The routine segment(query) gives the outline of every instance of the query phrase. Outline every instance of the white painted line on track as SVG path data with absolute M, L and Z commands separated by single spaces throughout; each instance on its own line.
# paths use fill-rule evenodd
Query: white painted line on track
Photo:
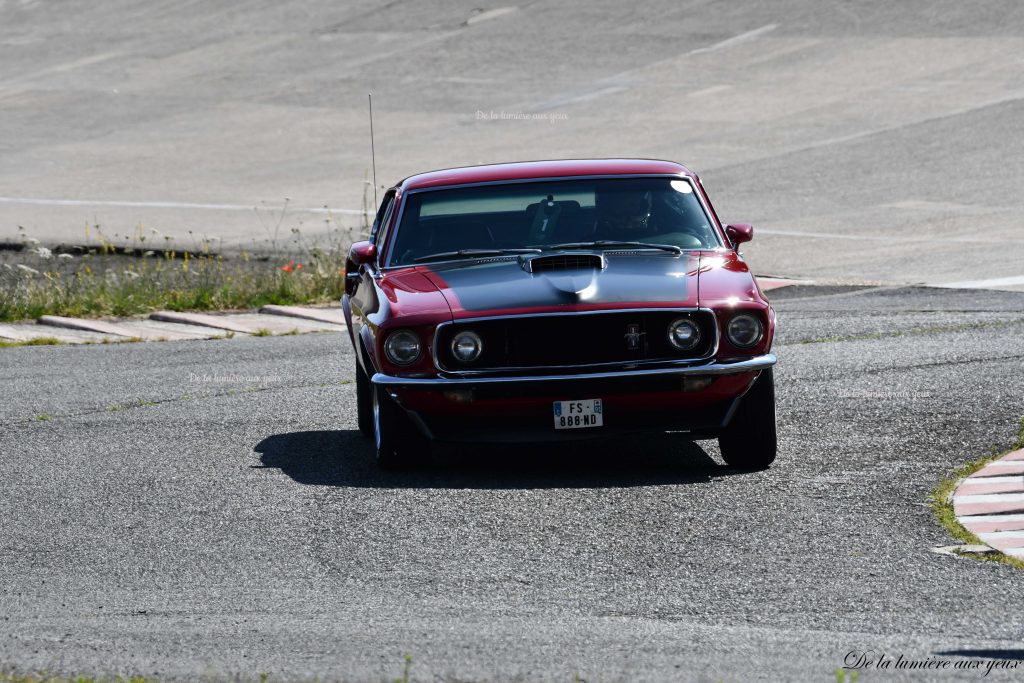
M 119 208 L 159 208 L 209 210 L 250 211 L 262 209 L 275 210 L 271 207 L 263 207 L 255 205 L 160 201 L 88 200 L 15 197 L 0 197 L 0 204 L 47 206 L 71 206 L 90 207 L 101 206 Z M 327 207 L 288 207 L 289 212 L 328 214 L 363 215 L 363 210 L 347 209 L 334 209 Z M 373 211 L 367 211 L 368 216 Z
M 697 98 L 731 90 L 732 86 L 719 84 L 712 86 L 690 93 L 688 97 Z
M 870 235 L 846 234 L 798 231 L 792 230 L 781 230 L 757 228 L 755 230 L 758 235 L 764 234 L 781 236 L 828 239 L 837 239 L 858 240 L 881 241 L 892 242 L 897 240 L 893 236 L 885 235 L 876 236 Z M 911 238 L 901 238 L 905 241 L 913 240 Z
M 710 172 L 723 170 L 734 166 L 749 165 L 755 162 L 770 158 L 777 159 L 786 155 L 800 153 L 822 148 L 858 141 L 869 137 L 941 120 L 960 116 L 990 107 L 994 107 L 1024 99 L 1024 91 L 1018 91 L 1007 95 L 959 108 L 950 110 L 933 116 L 903 122 L 837 137 L 814 141 L 804 145 L 787 147 L 774 151 L 768 155 L 730 163 L 717 167 L 705 167 L 703 175 L 707 176 Z
M 768 229 L 755 228 L 755 234 L 762 234 L 793 237 L 873 241 L 881 241 L 893 244 L 901 242 L 922 242 L 933 243 L 937 242 L 971 244 L 1024 244 L 1024 240 L 963 238 L 949 237 L 917 237 L 906 235 L 872 235 L 816 232 L 808 231 Z
M 540 112 L 568 104 L 587 101 L 611 94 L 627 90 L 625 86 L 612 85 L 584 93 L 557 98 L 550 100 L 541 105 L 535 111 Z
M 1024 285 L 1024 276 L 1010 276 L 1012 277 L 995 278 L 991 279 L 962 281 L 933 285 L 937 287 L 963 289 L 981 289 L 1004 286 L 1020 285 Z
M 648 70 L 672 63 L 688 57 L 724 49 L 756 38 L 776 29 L 778 24 L 770 24 L 729 38 L 709 46 L 695 49 L 687 52 L 632 68 L 592 82 L 593 88 L 587 91 L 566 94 L 543 102 L 539 104 L 527 105 L 522 109 L 534 112 L 542 112 L 563 105 L 595 99 L 602 96 L 624 91 L 633 85 L 632 77 Z
M 43 206 L 136 208 L 155 208 L 234 211 L 277 210 L 273 208 L 249 204 L 179 202 L 173 201 L 145 201 L 4 197 L 0 197 L 0 204 Z M 876 236 L 870 235 L 812 232 L 790 230 L 758 229 L 757 234 L 811 238 L 878 241 L 893 242 L 903 241 L 973 243 L 988 242 L 996 244 L 1017 243 L 1024 244 L 1021 240 L 961 238 L 922 237 L 883 235 Z M 321 207 L 288 207 L 287 211 L 302 213 L 357 215 L 372 215 L 373 210 L 367 210 Z M 602 90 L 575 96 L 559 103 L 589 99 L 619 88 L 606 88 Z M 985 283 L 1019 284 L 1024 282 L 1024 276 L 977 281 Z M 937 286 L 949 287 L 960 286 L 967 287 L 972 280 L 964 283 L 951 283 Z
M 958 213 L 987 214 L 1002 211 L 1010 211 L 1010 208 L 988 205 L 983 206 L 951 202 L 911 199 L 882 204 L 880 208 L 892 208 L 916 211 L 926 211 L 947 213 L 951 212 Z
M 516 11 L 518 7 L 512 6 L 506 6 L 484 11 L 471 17 L 464 22 L 466 26 L 472 25 L 510 14 Z
M 759 28 L 740 34 L 703 48 L 698 48 L 687 53 L 687 55 L 693 55 L 702 54 L 730 47 L 737 44 L 743 43 L 775 30 L 779 26 L 776 24 L 769 24 Z
M 40 206 L 95 207 L 160 209 L 175 209 L 232 211 L 277 210 L 272 207 L 242 204 L 157 201 L 94 200 L 16 197 L 0 197 L 0 204 Z M 973 238 L 920 237 L 883 235 L 879 236 L 766 229 L 757 229 L 758 234 L 806 238 L 881 241 L 893 243 L 898 241 L 970 243 L 990 242 L 996 244 L 1016 243 L 1024 244 L 1022 240 L 981 240 Z M 1024 284 L 1024 275 L 990 280 L 968 281 L 940 284 L 935 286 L 951 288 L 984 288 L 988 286 L 999 286 Z M 324 207 L 288 207 L 286 211 L 301 213 L 353 215 L 372 215 L 374 211 Z M 562 102 L 590 99 L 604 93 L 604 90 L 580 95 Z
M 271 210 L 275 208 L 248 204 L 182 202 L 172 201 L 146 201 L 9 197 L 0 197 L 0 204 L 46 206 L 135 208 L 156 208 L 235 211 Z M 758 234 L 811 238 L 880 241 L 892 242 L 899 241 L 978 243 L 983 240 L 972 238 L 915 237 L 909 236 L 845 234 L 771 229 L 757 229 Z M 288 207 L 288 211 L 304 213 L 358 215 L 364 214 L 364 210 L 324 207 Z M 612 87 L 557 101 L 561 103 L 590 99 L 620 88 Z M 997 244 L 1024 243 L 1019 240 L 992 239 L 986 241 Z M 1024 280 L 1024 276 L 1017 278 L 1008 278 L 1014 280 Z M 941 286 L 957 286 L 959 282 Z M 374 211 L 368 210 L 366 214 L 370 215 Z
M 120 57 L 123 53 L 119 51 L 92 55 L 73 61 L 53 65 L 31 73 L 21 75 L 0 83 L 0 93 L 16 92 L 22 89 L 25 84 L 50 75 L 63 73 L 89 66 Z

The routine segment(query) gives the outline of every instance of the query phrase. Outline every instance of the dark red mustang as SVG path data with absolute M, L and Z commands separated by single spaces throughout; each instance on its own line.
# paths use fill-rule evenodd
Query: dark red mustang
M 746 469 L 766 468 L 777 455 L 771 346 L 776 316 L 736 248 L 753 237 L 750 224 L 721 225 L 697 176 L 677 163 L 649 160 L 562 160 L 459 168 L 414 175 L 387 191 L 375 218 L 370 240 L 354 244 L 349 252 L 342 306 L 355 350 L 359 429 L 375 440 L 377 460 L 382 467 L 402 466 L 430 458 L 430 442 L 552 441 L 638 432 L 676 431 L 691 439 L 718 438 L 725 462 Z

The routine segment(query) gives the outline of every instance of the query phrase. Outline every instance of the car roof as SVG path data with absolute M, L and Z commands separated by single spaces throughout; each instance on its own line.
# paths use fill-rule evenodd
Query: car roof
M 680 175 L 693 176 L 693 172 L 676 162 L 646 159 L 568 159 L 563 160 L 529 161 L 463 167 L 432 171 L 408 177 L 399 184 L 403 191 L 467 184 L 536 179 L 580 177 L 610 175 Z

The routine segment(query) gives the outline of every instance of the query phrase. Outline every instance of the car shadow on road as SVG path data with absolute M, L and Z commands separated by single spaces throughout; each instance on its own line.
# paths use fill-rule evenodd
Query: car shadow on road
M 738 474 L 735 470 L 716 463 L 700 445 L 671 435 L 645 437 L 641 439 L 613 439 L 557 445 L 436 447 L 433 465 L 414 470 L 397 472 L 382 471 L 375 465 L 371 442 L 354 430 L 304 431 L 272 435 L 259 442 L 254 448 L 262 463 L 253 467 L 277 469 L 299 483 L 311 485 L 380 488 L 477 488 L 481 489 L 629 487 L 662 484 L 684 484 L 708 482 L 716 478 Z

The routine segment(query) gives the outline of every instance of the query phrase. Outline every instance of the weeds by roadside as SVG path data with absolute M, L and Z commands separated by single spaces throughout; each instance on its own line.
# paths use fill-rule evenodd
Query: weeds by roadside
M 5 348 L 29 346 L 43 346 L 66 345 L 71 343 L 50 337 L 43 337 L 23 341 L 0 339 L 0 348 Z M 138 343 L 144 340 L 139 337 L 127 337 L 119 339 L 103 339 L 98 341 L 90 340 L 84 341 L 79 344 L 81 346 Z M 166 338 L 160 338 L 159 341 L 166 341 Z
M 219 240 L 214 237 L 195 237 L 189 232 L 190 245 L 180 246 L 174 237 L 137 225 L 129 235 L 109 235 L 98 225 L 86 225 L 82 244 L 53 249 L 43 246 L 19 227 L 17 242 L 0 252 L 0 322 L 33 319 L 45 314 L 84 317 L 135 315 L 155 310 L 194 311 L 254 308 L 268 304 L 305 304 L 335 301 L 343 294 L 345 257 L 351 242 L 365 235 L 368 226 L 342 228 L 330 214 L 317 240 L 307 240 L 299 227 L 290 228 L 286 241 L 279 239 L 287 208 L 287 203 L 271 226 L 256 212 L 268 233 L 268 247 L 226 256 L 218 252 Z
M 34 673 L 20 674 L 0 672 L 0 683 L 157 683 L 155 680 L 143 677 L 133 676 L 134 677 L 96 678 L 85 676 L 78 676 L 68 677 L 54 676 L 44 673 Z
M 43 337 L 22 341 L 12 341 L 0 339 L 0 348 L 16 347 L 21 346 L 40 346 L 59 345 L 63 342 L 55 338 L 49 337 Z
M 410 673 L 413 659 L 411 655 L 407 654 L 404 657 L 403 671 L 401 677 L 395 678 L 393 683 L 410 683 Z

